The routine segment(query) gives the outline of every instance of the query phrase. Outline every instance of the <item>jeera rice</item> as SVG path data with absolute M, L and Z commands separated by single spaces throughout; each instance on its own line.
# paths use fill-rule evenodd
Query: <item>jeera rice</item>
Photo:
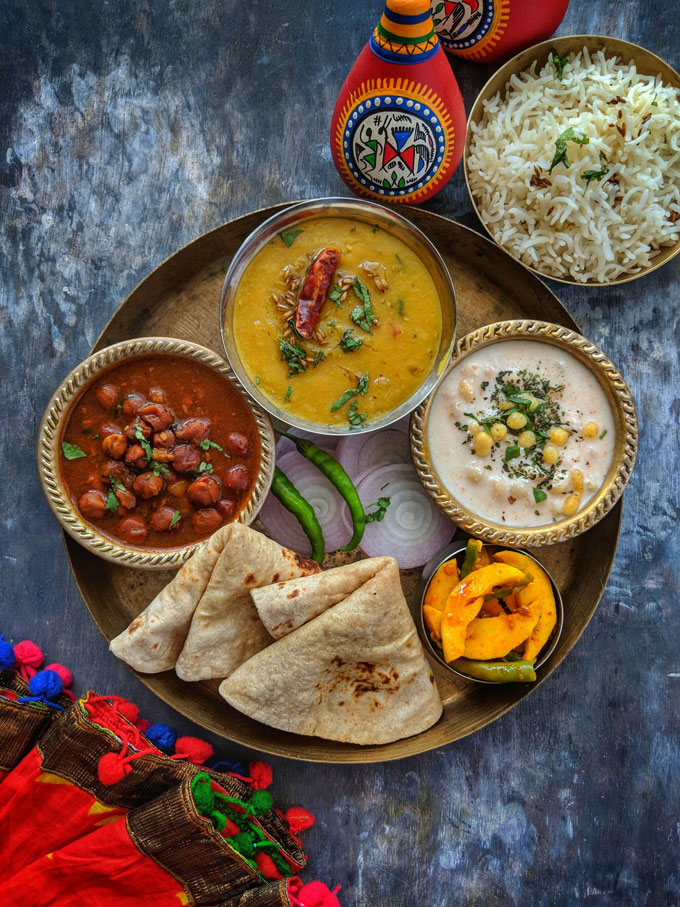
M 626 65 L 600 51 L 591 55 L 585 48 L 565 59 L 553 54 L 539 72 L 535 61 L 529 69 L 511 77 L 504 92 L 484 102 L 481 122 L 473 124 L 468 166 L 470 188 L 482 218 L 496 242 L 527 265 L 551 276 L 604 283 L 631 275 L 652 264 L 661 247 L 675 244 L 680 236 L 680 105 L 678 89 L 663 85 L 660 76 L 639 75 L 632 60 Z

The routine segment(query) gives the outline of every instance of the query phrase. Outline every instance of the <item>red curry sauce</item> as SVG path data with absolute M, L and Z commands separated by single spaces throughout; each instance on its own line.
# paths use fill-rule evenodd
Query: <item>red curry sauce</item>
M 78 514 L 102 533 L 129 546 L 158 549 L 184 547 L 209 536 L 224 523 L 233 522 L 249 500 L 260 465 L 260 444 L 256 423 L 246 401 L 232 384 L 202 364 L 168 354 L 130 360 L 105 372 L 74 403 L 61 439 L 60 461 L 63 480 Z

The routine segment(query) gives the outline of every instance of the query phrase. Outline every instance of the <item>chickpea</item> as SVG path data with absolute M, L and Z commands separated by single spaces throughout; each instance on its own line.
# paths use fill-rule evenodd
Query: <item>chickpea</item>
M 559 450 L 553 443 L 546 443 L 543 448 L 542 455 L 543 462 L 547 465 L 554 465 L 559 458 Z
M 564 446 L 567 442 L 569 438 L 569 432 L 565 429 L 559 427 L 555 427 L 550 429 L 548 433 L 551 442 L 559 447 Z
M 490 426 L 491 436 L 494 441 L 499 441 L 506 437 L 507 432 L 507 428 L 505 424 L 501 422 L 495 422 Z
M 479 432 L 474 439 L 474 451 L 477 456 L 482 457 L 486 457 L 490 452 L 493 444 L 493 440 L 491 436 L 485 432 Z
M 584 438 L 592 439 L 598 436 L 600 432 L 599 425 L 593 421 L 589 421 L 583 426 L 582 430 L 582 434 Z
M 528 449 L 534 446 L 536 443 L 537 438 L 534 432 L 530 430 L 525 430 L 520 433 L 517 440 L 518 445 L 523 448 Z
M 580 505 L 581 495 L 575 492 L 571 492 L 566 498 L 563 505 L 563 512 L 565 516 L 573 516 L 577 511 Z
M 535 412 L 538 408 L 544 401 L 537 397 L 532 394 L 529 394 L 530 404 L 529 402 L 528 411 L 531 413 Z
M 578 469 L 573 469 L 570 475 L 572 486 L 575 492 L 576 492 L 580 495 L 583 491 L 584 485 L 584 479 L 582 471 Z
M 463 378 L 460 383 L 459 390 L 463 399 L 469 402 L 473 400 L 475 395 L 474 392 L 474 386 L 472 380 L 469 378 Z
M 508 401 L 502 401 L 499 405 L 499 409 L 502 411 L 506 411 L 513 408 L 514 404 L 512 402 Z
M 468 425 L 468 431 L 473 437 L 480 433 L 482 429 L 481 425 L 478 422 L 472 421 Z
M 510 429 L 515 430 L 521 430 L 527 425 L 528 419 L 523 413 L 517 412 L 510 414 L 507 419 L 507 424 Z

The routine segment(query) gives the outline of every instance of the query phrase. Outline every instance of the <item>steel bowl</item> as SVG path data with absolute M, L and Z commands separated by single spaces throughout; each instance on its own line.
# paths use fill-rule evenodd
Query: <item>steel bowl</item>
M 89 551 L 109 561 L 126 566 L 153 569 L 179 568 L 206 540 L 182 547 L 163 549 L 138 548 L 126 545 L 100 532 L 95 525 L 84 520 L 77 512 L 62 478 L 60 467 L 60 443 L 63 431 L 73 406 L 92 383 L 113 367 L 127 360 L 158 355 L 169 355 L 199 362 L 231 383 L 242 393 L 228 365 L 211 350 L 191 342 L 168 338 L 142 338 L 112 345 L 88 357 L 70 373 L 56 390 L 48 404 L 41 422 L 37 445 L 37 456 L 39 477 L 49 505 L 64 530 Z M 250 499 L 237 518 L 239 522 L 250 524 L 256 517 L 267 495 L 273 479 L 275 460 L 275 436 L 270 420 L 252 400 L 245 396 L 256 423 L 260 444 L 260 466 Z
M 566 328 L 547 322 L 524 320 L 513 320 L 488 325 L 465 336 L 457 343 L 451 362 L 436 391 L 412 414 L 410 428 L 411 448 L 415 466 L 421 482 L 440 509 L 464 530 L 474 536 L 500 545 L 521 546 L 537 546 L 554 544 L 573 537 L 589 529 L 610 511 L 621 496 L 630 478 L 637 453 L 638 431 L 635 405 L 622 375 L 602 351 L 584 337 Z M 428 437 L 429 418 L 433 402 L 448 374 L 467 357 L 479 349 L 507 340 L 526 340 L 554 345 L 572 355 L 588 368 L 598 381 L 608 400 L 615 423 L 616 445 L 612 463 L 601 487 L 584 508 L 573 515 L 548 524 L 530 527 L 510 526 L 470 510 L 454 496 L 434 467 L 430 453 Z
M 425 597 L 430 581 L 439 567 L 455 558 L 461 566 L 467 548 L 458 541 L 454 541 L 435 555 L 424 567 L 417 589 L 417 598 L 419 610 L 417 626 L 422 641 L 429 654 L 443 667 L 449 672 L 467 680 L 490 685 L 505 685 L 498 682 L 475 678 L 458 670 L 445 661 L 442 650 L 432 640 L 424 621 L 423 606 Z M 564 606 L 559 588 L 545 566 L 532 554 L 521 549 L 515 549 L 533 560 L 546 574 L 551 582 L 556 604 L 556 624 L 548 640 L 540 652 L 535 664 L 535 669 L 541 668 L 548 660 L 554 651 L 561 635 L 564 623 Z M 508 546 L 484 545 L 492 554 L 500 550 L 506 550 Z
M 317 434 L 332 435 L 348 435 L 384 428 L 411 412 L 433 389 L 449 360 L 455 339 L 456 327 L 456 304 L 454 287 L 445 263 L 436 248 L 425 235 L 407 219 L 391 210 L 372 202 L 346 198 L 325 198 L 296 204 L 272 216 L 251 233 L 241 246 L 232 260 L 224 281 L 220 305 L 220 329 L 225 352 L 233 371 L 244 389 L 272 416 L 282 423 Z M 240 281 L 247 267 L 258 252 L 279 233 L 309 219 L 321 217 L 348 218 L 378 225 L 402 241 L 424 261 L 434 281 L 440 299 L 442 312 L 442 333 L 438 351 L 430 372 L 415 392 L 399 406 L 380 418 L 355 427 L 311 422 L 297 417 L 293 411 L 283 409 L 271 401 L 249 377 L 239 356 L 235 340 L 233 324 L 235 295 Z
M 623 62 L 633 61 L 638 72 L 643 75 L 660 76 L 665 84 L 680 89 L 680 74 L 661 58 L 641 46 L 613 37 L 590 35 L 573 35 L 553 38 L 527 48 L 509 60 L 496 71 L 481 90 L 475 101 L 469 114 L 463 160 L 466 184 L 474 210 L 490 237 L 497 241 L 484 219 L 470 185 L 470 152 L 472 140 L 472 125 L 478 125 L 482 119 L 485 103 L 498 93 L 503 93 L 510 79 L 526 70 L 536 61 L 538 71 L 547 61 L 552 50 L 562 57 L 586 47 L 591 52 L 604 51 L 608 57 L 617 57 Z M 530 262 L 516 256 L 511 250 L 499 243 L 507 252 L 539 276 L 549 278 L 563 283 L 584 286 L 611 286 L 635 280 L 658 269 L 680 252 L 680 240 L 673 245 L 663 246 L 653 260 L 652 264 L 634 273 L 624 275 L 614 280 L 603 282 L 593 280 L 581 281 L 571 277 L 559 276 L 532 266 Z

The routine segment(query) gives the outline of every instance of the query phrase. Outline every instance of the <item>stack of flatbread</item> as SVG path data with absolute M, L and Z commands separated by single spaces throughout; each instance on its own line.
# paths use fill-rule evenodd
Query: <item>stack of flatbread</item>
M 112 652 L 139 671 L 154 672 L 174 667 L 183 680 L 225 678 L 218 689 L 229 704 L 254 719 L 283 730 L 360 744 L 381 744 L 422 732 L 436 722 L 442 713 L 441 700 L 402 591 L 398 565 L 391 557 L 372 558 L 320 573 L 318 566 L 239 523 L 220 529 L 130 626 L 110 643 Z

